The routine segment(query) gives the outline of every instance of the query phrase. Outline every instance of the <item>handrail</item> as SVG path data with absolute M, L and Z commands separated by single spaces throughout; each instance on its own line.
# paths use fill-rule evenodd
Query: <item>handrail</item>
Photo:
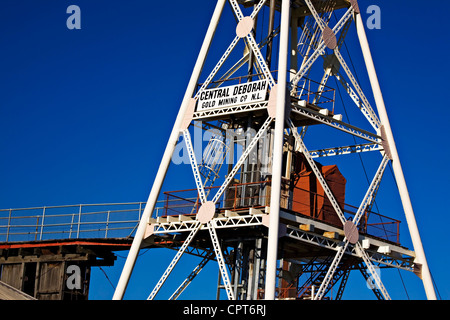
M 126 203 L 110 203 L 69 205 L 8 209 L 0 209 L 0 242 L 27 241 L 36 241 L 67 238 L 71 239 L 86 238 L 127 238 L 132 236 L 139 222 L 146 203 L 142 202 L 130 202 Z M 262 208 L 267 205 L 268 194 L 261 185 L 270 185 L 270 180 L 256 182 L 231 184 L 227 189 L 232 192 L 224 193 L 217 205 L 221 210 L 240 210 L 252 207 Z M 198 199 L 197 189 L 184 189 L 186 190 L 164 191 L 165 199 L 158 201 L 151 218 L 168 215 L 179 215 L 196 213 L 199 204 Z M 360 232 L 376 236 L 399 244 L 399 229 L 400 221 L 374 212 L 366 211 L 360 225 Z M 343 212 L 350 218 L 356 213 L 357 207 L 343 203 Z M 246 193 L 245 190 L 253 186 L 258 186 L 256 192 Z M 318 197 L 325 196 L 307 190 L 301 189 Z M 215 189 L 219 186 L 212 186 L 204 189 Z M 290 209 L 288 204 L 285 209 Z M 329 213 L 333 212 L 331 207 Z M 329 208 L 322 208 L 323 211 Z
M 270 181 L 261 181 L 246 183 L 238 183 L 230 185 L 227 189 L 235 192 L 225 193 L 218 202 L 217 206 L 219 210 L 241 210 L 251 208 L 249 207 L 258 208 L 265 207 L 267 204 L 268 195 L 261 194 L 262 188 L 258 189 L 259 193 L 252 195 L 241 194 L 244 192 L 244 187 L 253 185 L 258 186 L 265 184 L 270 185 Z M 359 228 L 360 232 L 381 238 L 392 242 L 399 243 L 399 229 L 400 221 L 378 213 L 370 211 L 365 211 L 363 217 L 360 221 Z M 164 215 L 175 215 L 195 213 L 198 208 L 192 209 L 199 204 L 195 200 L 197 196 L 197 188 L 171 191 L 164 192 L 166 199 L 164 206 Z M 357 211 L 357 207 L 342 202 L 342 210 L 348 219 L 353 218 Z M 326 196 L 302 188 L 294 187 L 295 188 L 312 194 L 316 199 L 320 197 L 325 200 Z M 334 209 L 325 206 L 316 214 L 324 214 L 322 213 L 334 214 Z M 291 204 L 286 206 L 285 208 L 297 214 L 304 214 L 300 212 L 296 212 L 291 210 L 292 203 L 302 203 L 297 200 L 290 199 Z M 209 189 L 219 188 L 216 186 L 204 188 Z M 282 197 L 282 202 L 287 200 Z M 311 217 L 314 219 L 321 219 L 316 217 Z M 332 221 L 324 221 L 332 224 Z M 340 223 L 336 226 L 342 227 Z M 287 179 L 286 183 L 290 183 Z M 375 222 L 375 219 L 380 220 Z
M 35 241 L 63 239 L 96 238 L 129 238 L 134 232 L 140 220 L 146 203 L 144 202 L 129 202 L 125 203 L 106 203 L 51 206 L 10 209 L 0 209 L 0 242 Z M 161 202 L 159 202 L 153 213 L 155 217 L 159 215 L 162 208 Z

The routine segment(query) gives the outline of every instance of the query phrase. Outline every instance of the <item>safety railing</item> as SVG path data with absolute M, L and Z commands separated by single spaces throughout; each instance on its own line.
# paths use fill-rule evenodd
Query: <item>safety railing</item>
M 335 101 L 336 97 L 335 89 L 329 86 L 320 83 L 309 78 L 303 77 L 295 86 L 291 82 L 288 87 L 291 93 L 291 95 L 299 100 L 303 100 L 308 103 L 313 104 L 319 107 L 328 108 L 332 112 L 334 112 Z
M 271 183 L 267 181 L 259 181 L 261 182 L 241 183 L 230 185 L 215 205 L 222 210 L 241 210 L 252 207 L 264 207 L 267 205 L 266 200 L 267 187 Z M 201 204 L 197 190 L 198 189 L 186 189 L 184 190 L 180 190 L 164 192 L 164 204 L 163 211 L 164 215 L 193 214 L 197 212 Z M 220 186 L 215 186 L 213 187 L 205 187 L 205 194 L 214 194 Z
M 132 202 L 128 203 L 96 204 L 88 204 L 12 209 L 0 209 L 0 242 L 31 241 L 39 241 L 53 239 L 110 238 L 123 238 L 130 237 L 134 234 L 145 207 L 145 202 Z M 233 184 L 228 187 L 216 205 L 221 210 L 243 210 L 247 208 L 263 208 L 269 205 L 270 195 L 270 181 L 260 181 L 258 182 Z M 201 205 L 196 188 L 168 192 L 164 192 L 164 200 L 158 201 L 151 216 L 153 218 L 160 216 L 195 214 Z M 399 243 L 399 233 L 400 221 L 374 212 L 365 211 L 359 223 L 360 232 L 381 238 L 392 242 Z M 302 205 L 307 206 L 316 205 L 320 200 L 323 204 L 317 210 L 313 207 L 309 216 L 314 219 L 341 226 L 337 220 L 330 218 L 336 215 L 333 208 L 326 201 L 322 195 L 308 191 L 314 200 Z M 291 210 L 293 203 L 302 201 L 298 199 L 292 199 L 284 187 L 281 198 L 281 206 L 286 209 Z M 352 219 L 358 208 L 347 204 L 342 204 L 342 208 L 347 219 Z M 207 187 L 204 192 L 214 194 L 219 187 Z M 295 213 L 305 215 L 304 211 Z
M 374 236 L 399 244 L 400 242 L 400 221 L 375 212 L 365 210 L 359 222 L 359 231 L 362 233 Z M 302 202 L 302 200 L 297 199 L 293 199 L 292 202 L 301 207 L 308 208 L 308 213 L 306 214 L 318 219 L 340 227 L 342 225 L 334 209 L 326 196 L 318 194 L 314 192 L 295 187 L 305 193 L 309 194 L 308 202 Z M 353 220 L 354 217 L 358 210 L 358 207 L 345 203 L 340 204 L 343 213 L 347 220 Z M 300 213 L 305 214 L 305 212 L 301 212 Z
M 97 238 L 125 238 L 133 235 L 141 218 L 145 206 L 145 202 L 132 202 L 128 203 L 92 204 L 86 204 L 59 206 L 53 206 L 13 209 L 0 209 L 0 242 L 35 241 L 62 239 Z M 161 215 L 162 206 L 158 203 L 153 213 L 154 216 Z
M 270 181 L 261 181 L 257 182 L 232 184 L 228 187 L 221 198 L 215 206 L 220 210 L 243 210 L 247 208 L 262 208 L 269 205 L 270 195 Z M 308 202 L 302 203 L 302 199 L 292 199 L 288 191 L 288 185 L 284 185 L 282 192 L 280 205 L 285 209 L 292 211 L 297 214 L 307 215 L 316 220 L 323 221 L 341 228 L 342 225 L 336 213 L 326 197 L 322 195 L 303 189 L 299 189 L 309 194 Z M 400 221 L 371 211 L 366 210 L 360 220 L 359 227 L 360 232 L 396 243 L 400 242 L 399 235 L 400 225 Z M 167 192 L 164 192 L 165 197 L 163 210 L 159 211 L 164 215 L 196 214 L 201 204 L 198 194 L 197 189 L 187 189 Z M 353 220 L 358 208 L 342 202 L 342 210 L 347 219 Z M 308 209 L 308 212 L 292 210 L 294 208 L 299 208 L 298 204 Z M 214 193 L 218 187 L 205 188 L 206 193 Z

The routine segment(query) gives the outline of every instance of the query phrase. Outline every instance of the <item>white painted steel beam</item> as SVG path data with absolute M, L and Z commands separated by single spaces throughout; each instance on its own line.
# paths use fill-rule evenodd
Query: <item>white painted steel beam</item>
M 343 68 L 351 82 L 354 87 L 359 95 L 359 98 L 362 100 L 364 109 L 360 108 L 364 116 L 365 115 L 369 122 L 374 128 L 376 130 L 381 126 L 380 121 L 377 116 L 373 110 L 364 93 L 352 73 L 350 69 L 347 65 L 344 59 L 337 48 L 334 50 L 334 54 L 337 58 L 339 62 L 341 67 Z
M 228 71 L 223 74 L 221 78 L 217 81 L 220 84 L 225 81 L 227 80 L 238 70 L 246 63 L 249 61 L 250 53 L 251 52 L 246 52 L 241 59 L 234 64 Z M 260 50 L 267 45 L 270 40 L 270 38 L 268 35 L 259 45 L 259 50 Z M 273 37 L 277 36 L 279 32 L 279 28 L 277 28 L 274 32 Z M 218 87 L 219 85 L 215 86 Z
M 275 82 L 268 66 L 262 54 L 258 45 L 255 40 L 252 32 L 249 32 L 245 37 L 249 46 L 253 53 L 256 59 L 256 61 L 267 80 L 268 80 L 270 87 L 273 87 L 275 84 Z M 230 0 L 230 4 L 231 4 L 234 11 L 239 20 L 240 23 L 244 18 L 243 14 L 236 0 Z M 266 2 L 263 0 L 261 0 L 255 8 L 250 16 L 253 22 L 257 14 L 264 4 Z
M 195 97 L 197 99 L 200 95 L 207 87 L 220 69 L 225 61 L 229 58 L 228 57 L 231 53 L 239 41 L 240 39 L 237 35 L 233 40 L 220 59 L 207 78 L 198 91 Z
M 224 217 L 218 217 L 214 218 L 215 222 L 216 229 L 225 228 L 245 227 L 263 225 L 262 221 L 264 214 L 244 214 L 246 215 L 237 214 L 236 216 Z M 182 232 L 189 232 L 193 230 L 196 226 L 196 220 L 192 220 L 188 221 L 172 221 L 158 222 L 153 225 L 154 229 L 152 234 L 168 234 Z M 202 230 L 206 227 L 202 227 L 201 230 Z
M 418 228 L 409 194 L 399 157 L 386 109 L 383 97 L 373 61 L 369 45 L 364 28 L 364 24 L 360 14 L 355 14 L 357 33 L 370 81 L 381 123 L 385 127 L 386 136 L 392 158 L 392 163 L 394 174 L 398 187 L 409 230 L 416 255 L 416 262 L 422 266 L 421 274 L 427 298 L 431 300 L 436 300 L 436 295 L 427 261 Z
M 321 300 L 335 272 L 350 242 L 346 241 L 345 242 L 338 246 L 337 254 L 335 256 L 319 288 L 315 294 L 313 299 L 316 300 Z
M 374 193 L 378 188 L 380 182 L 388 162 L 388 157 L 384 156 L 380 165 L 355 215 L 353 218 L 353 223 L 356 227 L 370 202 L 371 203 Z M 343 244 L 339 248 L 338 252 L 335 257 L 323 281 L 316 294 L 315 299 L 320 300 L 323 296 L 328 285 L 343 256 L 346 249 L 350 242 L 350 239 L 344 238 Z M 375 277 L 376 276 L 372 274 L 375 272 L 372 265 L 368 265 L 370 262 L 368 258 L 363 261 L 365 261 L 370 273 Z M 384 288 L 380 280 L 378 280 L 377 285 Z M 386 290 L 386 294 L 383 293 L 386 299 L 389 297 Z M 364 251 L 363 247 L 359 248 Z M 361 253 L 362 256 L 366 253 Z
M 385 155 L 382 160 L 376 173 L 363 199 L 359 207 L 357 212 L 353 218 L 353 224 L 358 225 L 360 219 L 366 210 L 369 205 L 374 199 L 374 193 L 377 191 L 386 167 L 389 160 L 387 156 Z
M 291 81 L 292 85 L 292 91 L 298 82 L 306 73 L 311 67 L 315 61 L 324 50 L 326 45 L 322 39 L 319 45 L 313 53 L 308 59 L 305 63 L 303 63 L 301 68 L 294 77 Z M 332 30 L 336 35 L 340 31 L 347 21 L 352 17 L 353 9 L 350 7 L 347 11 L 341 18 Z M 318 23 L 324 23 L 320 18 Z
M 366 267 L 371 275 L 373 280 L 374 280 L 377 288 L 382 294 L 386 301 L 387 300 L 391 300 L 390 296 L 383 283 L 379 275 L 376 271 L 373 264 L 372 263 L 364 249 L 363 249 L 359 243 L 356 243 L 355 246 L 357 251 L 361 256 L 363 259 L 365 263 Z
M 324 116 L 318 112 L 302 107 L 299 105 L 295 106 L 295 104 L 292 108 L 292 112 L 302 115 L 314 120 L 318 121 L 322 123 L 353 135 L 371 142 L 381 144 L 381 137 L 375 134 L 357 127 L 351 125 L 328 116 Z
M 218 263 L 221 276 L 226 290 L 227 294 L 229 300 L 235 300 L 235 296 L 233 291 L 231 287 L 231 284 L 226 265 L 223 256 L 221 248 L 217 234 L 215 228 L 215 221 L 213 220 L 208 223 L 208 228 L 213 246 L 216 257 Z
M 366 144 L 354 145 L 350 146 L 346 146 L 327 148 L 309 151 L 312 158 L 327 157 L 333 156 L 344 155 L 355 153 L 367 152 L 374 151 L 380 151 L 384 149 L 379 144 L 375 143 L 368 143 Z
M 292 226 L 288 226 L 287 229 L 286 236 L 299 241 L 332 250 L 338 251 L 340 247 L 341 241 L 328 238 L 318 234 L 301 230 Z M 389 254 L 379 253 L 375 251 L 366 249 L 365 251 L 370 260 L 373 262 L 391 267 L 413 272 L 413 263 L 410 256 L 409 259 L 402 258 L 399 252 Z M 348 246 L 344 253 L 356 257 L 361 257 L 356 251 L 355 247 L 350 248 Z
M 346 221 L 345 217 L 339 205 L 329 187 L 326 181 L 312 158 L 297 131 L 297 129 L 294 125 L 291 119 L 288 119 L 287 121 L 294 135 L 296 142 L 300 148 L 300 151 L 304 154 L 307 161 L 310 166 L 328 198 L 332 205 L 335 211 L 343 225 Z
M 137 258 L 141 243 L 142 242 L 149 219 L 153 211 L 172 157 L 176 145 L 178 141 L 181 126 L 187 109 L 194 92 L 202 69 L 218 24 L 225 4 L 227 0 L 218 0 L 215 7 L 212 17 L 190 79 L 174 125 L 156 176 L 148 199 L 138 227 L 135 234 L 132 245 L 129 252 L 117 286 L 113 296 L 113 300 L 119 300 L 123 298 L 126 288 Z
M 367 100 L 361 100 L 354 90 L 352 88 L 344 79 L 340 73 L 338 72 L 335 76 L 339 81 L 349 96 L 355 104 L 360 110 L 362 114 L 363 114 L 374 129 L 378 129 L 381 125 L 378 117 L 370 105 L 365 105 Z M 351 73 L 349 70 L 347 72 Z
M 202 260 L 194 269 L 183 282 L 175 291 L 168 300 L 176 300 L 192 281 L 200 272 L 208 262 L 212 259 L 214 254 L 212 252 L 205 256 Z
M 217 202 L 225 190 L 228 185 L 232 180 L 236 174 L 255 146 L 263 134 L 265 133 L 273 119 L 270 117 L 268 117 L 251 141 L 245 150 L 242 154 L 238 161 L 230 172 L 225 180 L 217 192 L 212 201 L 215 203 Z
M 288 55 L 289 45 L 290 7 L 290 0 L 282 0 L 281 7 L 280 37 L 278 69 L 278 78 L 276 102 L 276 114 L 274 136 L 271 194 L 270 201 L 269 227 L 267 253 L 265 292 L 265 300 L 275 300 L 276 276 L 277 264 L 278 242 L 279 214 L 280 208 L 281 186 L 282 170 L 284 129 L 285 123 L 285 110 L 287 83 Z
M 197 188 L 200 198 L 200 200 L 202 204 L 206 202 L 206 197 L 201 175 L 198 168 L 197 161 L 192 143 L 191 137 L 188 129 L 184 129 L 183 132 L 184 139 L 187 149 L 190 162 Z
M 190 233 L 176 254 L 167 268 L 154 288 L 148 297 L 147 300 L 153 300 L 156 295 L 159 291 L 176 265 L 183 254 L 193 239 L 200 228 L 201 227 L 201 223 L 197 221 L 197 223 L 193 230 Z
M 267 100 L 262 102 L 254 103 L 249 103 L 241 105 L 221 108 L 194 112 L 193 116 L 193 120 L 197 120 L 220 116 L 225 115 L 229 115 L 238 113 L 249 112 L 267 109 Z

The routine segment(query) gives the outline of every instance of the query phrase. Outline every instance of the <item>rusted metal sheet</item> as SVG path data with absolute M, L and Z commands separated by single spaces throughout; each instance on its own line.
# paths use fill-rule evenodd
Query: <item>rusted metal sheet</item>
M 295 153 L 295 167 L 293 177 L 293 183 L 292 190 L 293 194 L 292 207 L 293 211 L 339 226 L 341 225 L 340 220 L 332 206 L 323 189 L 303 155 L 299 153 Z M 340 172 L 336 165 L 323 166 L 319 163 L 316 163 L 338 203 L 343 209 L 345 202 L 345 191 L 346 179 Z

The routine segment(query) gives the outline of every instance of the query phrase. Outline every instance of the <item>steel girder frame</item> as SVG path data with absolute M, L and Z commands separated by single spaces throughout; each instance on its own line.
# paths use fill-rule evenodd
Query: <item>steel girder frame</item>
M 200 272 L 208 262 L 212 259 L 213 253 L 210 253 L 201 260 L 201 261 L 188 276 L 183 282 L 175 291 L 168 300 L 176 300 L 179 296 L 184 290 Z
M 346 219 L 339 205 L 318 168 L 317 167 L 301 138 L 298 133 L 296 128 L 291 120 L 289 118 L 288 123 L 294 135 L 296 142 L 299 146 L 301 151 L 305 156 L 311 168 L 312 168 L 324 191 L 331 203 L 343 225 L 350 223 L 357 226 L 361 217 L 369 204 L 373 199 L 374 192 L 377 190 L 388 161 L 388 156 L 384 156 L 376 174 L 357 212 L 354 217 L 353 222 Z M 342 249 L 338 250 L 338 254 L 336 260 L 331 266 L 337 266 L 349 242 L 348 239 L 342 247 Z M 319 288 L 318 296 L 321 292 Z
M 293 133 L 297 144 L 300 150 L 305 156 L 316 177 L 344 227 L 344 231 L 351 230 L 357 234 L 357 226 L 362 215 L 371 201 L 375 191 L 377 190 L 389 158 L 385 155 L 375 176 L 353 220 L 354 221 L 347 220 L 327 184 L 321 173 L 314 162 L 304 143 L 292 121 L 288 118 L 287 122 Z M 324 279 L 313 299 L 322 299 L 326 289 L 343 256 L 345 253 L 350 242 L 357 248 L 358 255 L 362 257 L 368 269 L 383 295 L 385 299 L 390 299 L 388 293 L 375 270 L 370 260 L 362 247 L 358 242 L 357 236 L 349 231 L 346 235 L 342 244 L 338 246 L 336 255 L 332 262 Z M 339 61 L 344 68 L 364 103 L 366 113 L 362 112 L 366 117 L 374 128 L 378 129 L 379 124 L 378 120 L 366 98 L 350 71 L 335 45 L 333 50 Z M 322 41 L 313 54 L 298 72 L 292 81 L 294 86 L 301 79 L 317 58 L 320 52 L 325 49 L 325 36 Z M 317 13 L 316 9 L 310 0 L 304 0 L 308 7 L 320 29 L 325 33 L 327 27 L 324 22 Z M 351 16 L 354 12 L 354 6 L 350 7 L 338 23 L 337 26 L 342 26 Z M 371 134 L 359 135 L 373 142 L 378 142 L 381 140 L 374 141 L 373 138 L 381 138 Z M 355 128 L 348 126 L 345 131 L 354 134 Z M 335 27 L 332 31 L 334 35 L 341 28 Z M 337 128 L 342 130 L 342 123 Z M 357 239 L 348 239 L 350 237 Z M 308 114 L 307 110 L 303 109 Z M 331 121 L 330 124 L 335 121 Z
M 362 215 L 365 211 L 369 203 L 373 201 L 374 192 L 377 190 L 383 174 L 389 159 L 385 154 L 377 172 L 353 220 L 354 221 L 347 220 L 333 194 L 329 188 L 319 169 L 317 167 L 301 138 L 297 131 L 297 129 L 293 124 L 292 120 L 288 119 L 287 122 L 293 133 L 300 150 L 305 156 L 308 162 L 325 193 L 327 197 L 330 201 L 335 211 L 342 223 L 344 227 L 348 226 L 352 229 L 356 228 Z M 337 253 L 318 291 L 314 296 L 314 299 L 321 299 L 341 260 L 350 242 L 346 235 L 342 244 L 338 246 Z M 352 241 L 354 245 L 358 248 L 358 252 L 365 262 L 368 269 L 383 295 L 385 299 L 390 299 L 386 289 L 384 287 L 370 260 L 358 242 Z
M 234 167 L 214 196 L 212 201 L 207 201 L 206 197 L 200 199 L 203 206 L 208 202 L 212 202 L 214 206 L 217 202 L 242 165 L 249 155 L 263 134 L 265 133 L 273 119 L 269 116 L 247 147 Z M 194 221 L 190 233 L 162 276 L 147 299 L 152 301 L 178 262 L 184 252 L 194 238 L 199 229 L 202 227 L 202 223 L 198 221 Z M 207 222 L 207 227 L 209 231 L 221 274 L 227 293 L 229 299 L 234 300 L 234 296 L 229 279 L 229 278 L 222 255 L 222 250 L 215 230 L 216 226 L 215 220 L 211 220 Z M 187 128 L 184 131 L 184 136 L 192 168 L 198 189 L 199 194 L 204 194 L 204 187 L 199 175 L 194 152 L 191 142 L 190 135 Z
M 382 145 L 383 149 L 379 146 L 375 148 L 369 148 L 365 150 L 380 150 L 383 156 L 380 166 L 352 222 L 347 220 L 340 209 L 321 174 L 316 167 L 311 156 L 291 120 L 288 121 L 300 150 L 305 156 L 342 223 L 344 227 L 345 237 L 343 242 L 337 246 L 337 253 L 314 299 L 321 299 L 341 259 L 351 242 L 353 246 L 352 250 L 363 260 L 376 285 L 377 290 L 376 294 L 385 299 L 391 299 L 374 267 L 368 254 L 357 240 L 357 232 L 347 230 L 357 230 L 357 225 L 362 214 L 373 202 L 383 173 L 389 160 L 393 160 L 397 169 L 395 174 L 412 239 L 415 249 L 419 251 L 418 262 L 425 266 L 424 279 L 425 290 L 429 299 L 436 299 L 417 227 L 396 149 L 378 82 L 365 35 L 363 25 L 356 0 L 352 0 L 350 7 L 344 16 L 340 21 L 350 14 L 354 16 L 357 23 L 358 35 L 368 71 L 378 110 L 380 114 L 381 121 L 371 107 L 361 88 L 345 62 L 337 47 L 330 47 L 357 92 L 356 94 L 340 74 L 336 75 L 342 85 L 371 125 L 377 131 L 376 135 L 358 131 L 353 127 L 348 128 L 338 121 L 324 118 L 304 108 L 298 108 L 294 112 L 299 112 L 309 117 L 318 119 L 327 124 L 370 141 L 372 145 Z M 308 71 L 320 53 L 325 47 L 325 36 L 322 42 L 308 60 L 303 62 L 302 66 L 292 81 L 292 90 L 294 90 L 297 83 Z M 310 0 L 304 0 L 320 29 L 325 33 L 327 27 L 324 22 L 319 16 Z M 316 152 L 316 156 L 327 155 L 327 151 L 333 149 L 325 149 L 320 153 Z M 344 148 L 335 148 L 335 154 L 343 154 Z M 361 148 L 350 148 L 351 153 L 360 152 Z M 339 28 L 335 27 L 332 31 L 334 36 Z
M 211 201 L 207 201 L 202 180 L 198 168 L 188 128 L 183 129 L 183 133 L 195 182 L 200 196 L 200 200 L 202 204 L 199 211 L 205 206 L 210 208 L 215 206 L 217 202 L 242 165 L 261 137 L 266 131 L 273 120 L 269 115 L 266 120 L 251 141 L 225 180 L 220 187 Z M 234 300 L 235 298 L 231 285 L 216 230 L 216 221 L 212 218 L 206 222 L 206 226 L 209 231 L 211 240 L 219 267 L 220 273 L 223 280 L 227 293 L 228 299 Z M 198 231 L 202 228 L 203 223 L 197 220 L 194 224 L 190 233 L 177 253 L 150 294 L 147 300 L 152 300 L 156 295 L 195 236 Z M 257 62 L 270 86 L 273 87 L 275 83 L 257 44 L 250 31 L 245 37 L 246 40 L 256 57 Z M 199 95 L 205 90 L 242 37 L 237 35 L 227 49 L 211 72 L 202 86 L 195 96 L 194 100 L 198 99 Z M 235 0 L 230 0 L 231 5 L 240 23 L 245 18 L 242 13 L 239 6 Z M 259 11 L 264 4 L 266 0 L 261 0 L 254 10 L 250 17 L 253 20 Z
M 322 235 L 314 234 L 308 232 L 292 226 L 287 226 L 286 232 L 286 236 L 293 239 L 334 251 L 338 251 L 342 242 L 338 240 L 328 238 Z M 405 259 L 401 257 L 394 258 L 396 257 L 366 249 L 365 251 L 371 261 L 379 266 L 385 266 L 391 268 L 396 268 L 412 272 L 414 269 L 414 263 L 409 259 Z M 355 246 L 348 245 L 345 251 L 345 254 L 350 255 L 354 257 L 361 258 Z
M 433 301 L 437 299 L 431 275 L 419 232 L 412 205 L 399 157 L 386 109 L 374 64 L 372 58 L 368 41 L 365 33 L 364 24 L 358 9 L 358 11 L 355 16 L 357 33 L 367 70 L 375 101 L 382 125 L 382 128 L 385 133 L 386 148 L 392 158 L 392 163 L 394 175 L 397 184 L 409 231 L 416 256 L 416 263 L 421 266 L 421 277 L 427 298 Z M 358 8 L 357 0 L 351 0 L 352 6 Z
M 117 286 L 113 296 L 113 300 L 119 300 L 123 298 L 127 286 L 136 261 L 149 219 L 153 211 L 171 160 L 180 132 L 182 126 L 189 108 L 199 78 L 207 55 L 209 50 L 225 4 L 227 0 L 218 0 L 215 7 L 203 42 L 182 102 L 159 167 L 143 213 L 134 237 L 133 242 L 128 255 Z
M 325 49 L 326 46 L 324 41 L 322 39 L 320 43 L 311 56 L 302 64 L 301 68 L 295 75 L 291 81 L 292 89 L 296 86 L 301 78 L 304 77 L 307 72 L 322 53 Z M 348 10 L 333 28 L 332 31 L 335 34 L 339 32 L 344 26 L 348 19 L 350 19 L 353 13 L 353 9 L 350 7 Z M 317 16 L 316 20 L 323 31 L 323 22 L 317 14 L 316 10 L 313 7 L 313 10 Z M 305 0 L 305 2 L 310 3 L 309 0 Z
M 433 288 L 430 289 L 429 279 L 429 272 L 412 211 L 409 198 L 405 193 L 406 187 L 394 143 L 387 116 L 384 114 L 380 121 L 371 108 L 362 90 L 351 73 L 343 58 L 340 54 L 336 47 L 333 51 L 345 71 L 356 91 L 356 94 L 342 78 L 338 78 L 361 111 L 375 130 L 377 130 L 377 134 L 367 133 L 350 126 L 337 121 L 333 121 L 302 108 L 293 109 L 293 111 L 301 113 L 312 118 L 320 119 L 322 122 L 335 127 L 339 129 L 359 136 L 369 141 L 372 147 L 365 147 L 364 145 L 348 147 L 342 147 L 334 154 L 344 154 L 349 151 L 344 148 L 350 148 L 350 153 L 365 151 L 373 151 L 377 150 L 381 151 L 383 155 L 383 159 L 377 172 L 359 208 L 356 216 L 355 223 L 346 219 L 329 189 L 317 168 L 312 164 L 313 169 L 344 226 L 346 225 L 355 228 L 362 213 L 371 203 L 378 187 L 383 172 L 392 153 L 394 159 L 396 179 L 400 182 L 402 200 L 404 207 L 408 207 L 407 218 L 414 244 L 415 249 L 419 251 L 419 256 L 418 262 L 424 266 L 423 272 L 428 282 L 426 285 L 427 296 L 433 299 Z M 348 233 L 341 244 L 336 247 L 337 253 L 327 276 L 315 297 L 320 299 L 323 295 L 323 291 L 327 284 L 339 262 L 343 254 L 350 253 L 362 258 L 369 272 L 377 284 L 379 289 L 384 298 L 388 299 L 389 296 L 373 267 L 374 256 L 368 251 L 364 250 L 358 242 L 350 243 L 350 238 L 355 235 Z M 345 25 L 350 17 L 355 15 L 358 25 L 358 33 L 363 51 L 365 60 L 369 70 L 373 90 L 377 89 L 376 75 L 374 76 L 374 68 L 370 65 L 371 59 L 367 58 L 367 46 L 364 42 L 361 35 L 362 30 L 359 14 L 357 10 L 356 0 L 351 0 L 351 5 L 342 18 L 331 31 L 335 34 Z M 256 57 L 256 61 L 272 87 L 275 85 L 269 69 L 263 59 L 259 48 L 250 31 L 244 38 L 250 48 Z M 209 230 L 216 256 L 223 279 L 228 276 L 224 267 L 222 269 L 223 260 L 222 253 L 215 229 L 217 226 L 213 219 L 204 226 Z M 292 80 L 293 89 L 298 82 L 308 71 L 319 56 L 325 50 L 325 42 L 321 41 L 320 45 L 316 49 L 310 57 L 303 63 L 301 68 Z M 199 92 L 206 89 L 231 52 L 235 47 L 240 38 L 236 37 L 232 42 L 197 94 L 194 99 L 198 97 Z M 194 237 L 197 231 L 202 227 L 202 223 L 196 221 L 188 237 L 190 241 L 186 241 L 180 249 L 169 267 L 173 268 L 181 255 L 189 244 L 182 250 L 185 243 L 191 241 Z M 301 150 L 305 155 L 309 162 L 313 163 L 312 156 L 308 151 L 292 122 L 289 118 L 288 121 L 289 125 L 294 133 L 297 142 Z M 217 24 L 218 20 L 217 13 L 221 14 L 225 0 L 219 0 L 209 28 L 207 34 L 210 34 Z M 310 0 L 305 1 L 323 33 L 327 27 L 318 15 Z M 153 210 L 155 194 L 154 188 L 159 193 L 158 187 L 153 186 L 149 201 L 150 206 L 146 206 L 147 214 L 144 212 L 143 217 L 144 223 L 147 223 L 149 210 Z M 184 98 L 180 112 L 173 130 L 170 141 L 173 141 L 174 132 L 180 127 L 179 123 L 183 119 L 187 103 Z M 199 193 L 204 188 L 199 178 L 197 182 L 198 171 L 192 163 L 196 161 L 194 156 L 190 155 L 191 164 Z M 239 21 L 244 19 L 239 6 L 235 0 L 229 0 L 230 3 Z M 385 113 L 384 104 L 380 102 L 381 93 L 378 85 L 378 91 L 374 92 L 377 106 L 379 112 Z M 217 193 L 212 202 L 215 204 L 232 178 L 226 180 Z M 197 70 L 196 74 L 192 76 L 189 87 L 192 87 L 191 83 L 194 78 L 198 79 L 198 75 L 202 67 L 197 64 L 201 63 L 200 55 L 195 68 Z M 255 8 L 250 18 L 255 18 L 265 1 L 261 0 Z M 115 298 L 123 296 L 123 282 L 116 291 Z M 191 141 L 187 129 L 183 132 L 187 144 Z M 228 297 L 234 299 L 230 286 L 227 286 L 225 281 Z M 381 134 L 383 126 L 387 126 L 387 141 L 381 137 L 386 138 L 386 135 Z M 192 98 L 193 90 L 187 90 L 185 97 Z M 205 51 L 203 47 L 210 47 L 206 37 L 201 52 Z M 167 149 L 164 157 L 167 161 L 167 155 L 174 152 Z M 208 202 L 205 196 L 201 196 L 202 204 Z M 135 257 L 131 257 L 128 262 L 134 264 Z M 269 116 L 267 127 L 273 119 Z M 237 173 L 237 164 L 232 170 L 236 169 L 233 175 Z M 130 270 L 124 271 L 121 277 L 121 283 L 124 274 Z M 138 230 L 142 231 L 141 223 Z M 261 105 L 260 108 L 264 108 L 267 105 Z M 137 236 L 143 232 L 136 232 Z M 201 119 L 201 114 L 196 116 Z M 179 130 L 176 137 L 178 140 Z M 204 60 L 206 54 L 201 58 Z M 289 1 L 284 0 L 284 4 Z M 139 244 L 142 239 L 138 239 Z M 157 175 L 160 176 L 160 170 Z M 242 161 L 246 160 L 241 157 Z M 190 96 L 188 92 L 192 92 Z M 166 277 L 170 274 L 170 270 Z M 359 93 L 359 100 L 357 96 Z

